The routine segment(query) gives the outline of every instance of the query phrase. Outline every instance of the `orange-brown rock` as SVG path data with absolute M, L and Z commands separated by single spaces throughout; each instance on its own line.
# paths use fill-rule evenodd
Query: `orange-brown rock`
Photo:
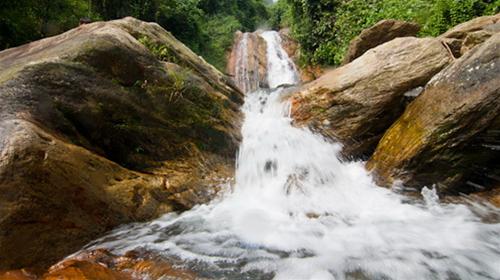
M 350 42 L 348 49 L 344 57 L 343 64 L 346 64 L 354 60 L 359 57 L 367 51 L 375 47 L 399 37 L 411 37 L 416 36 L 420 29 L 420 26 L 416 23 L 402 21 L 389 19 L 387 20 L 382 20 L 370 27 L 364 30 Z
M 150 255 L 141 254 L 137 252 L 129 252 L 122 256 L 115 255 L 104 249 L 100 249 L 92 251 L 80 253 L 51 267 L 40 279 L 45 280 L 123 280 L 162 279 L 171 279 L 188 280 L 203 279 L 192 272 L 187 270 L 176 268 L 171 264 L 160 258 Z
M 38 278 L 36 275 L 24 269 L 20 269 L 22 270 L 7 271 L 3 271 L 5 272 L 0 271 L 0 280 L 37 280 Z
M 134 279 L 128 274 L 114 271 L 100 264 L 88 262 L 89 261 L 76 261 L 70 260 L 66 261 L 61 269 L 54 270 L 45 275 L 40 279 L 45 280 L 121 280 L 119 279 L 128 280 Z
M 370 155 L 385 131 L 398 118 L 405 108 L 405 93 L 424 85 L 437 73 L 453 60 L 439 40 L 431 38 L 420 38 L 406 37 L 396 39 L 372 49 L 351 63 L 328 72 L 318 79 L 304 86 L 292 98 L 292 115 L 298 125 L 309 125 L 326 135 L 330 135 L 344 144 L 344 155 L 351 157 L 362 157 Z
M 265 40 L 259 35 L 261 31 L 257 31 L 252 33 L 243 33 L 239 31 L 235 33 L 234 42 L 229 57 L 227 67 L 227 73 L 232 76 L 237 86 L 244 92 L 254 91 L 260 87 L 264 88 L 268 87 L 267 74 L 267 45 Z M 245 72 L 244 77 L 240 77 L 237 69 L 240 69 L 240 72 Z M 242 40 L 246 40 L 246 42 L 242 46 Z M 241 57 L 243 56 L 247 57 L 244 59 Z
M 404 185 L 419 188 L 436 184 L 441 192 L 446 193 L 485 191 L 490 187 L 497 185 L 500 172 L 499 152 L 500 132 L 500 33 L 497 33 L 483 44 L 466 54 L 433 78 L 431 82 L 426 86 L 425 91 L 410 104 L 404 113 L 385 134 L 367 165 L 378 177 L 380 184 L 389 185 L 396 180 L 401 180 Z
M 229 79 L 190 50 L 157 24 L 143 22 L 130 17 L 121 20 L 86 24 L 60 35 L 0 52 L 0 193 L 0 270 L 15 269 L 26 267 L 44 267 L 79 249 L 89 241 L 120 224 L 151 219 L 169 211 L 187 209 L 196 204 L 208 201 L 217 191 L 222 179 L 232 176 L 234 158 L 239 140 L 240 105 L 243 101 L 242 94 Z
M 471 196 L 474 198 L 478 197 L 476 198 L 484 199 L 496 207 L 500 208 L 500 185 L 496 185 L 495 187 L 490 190 L 480 192 Z

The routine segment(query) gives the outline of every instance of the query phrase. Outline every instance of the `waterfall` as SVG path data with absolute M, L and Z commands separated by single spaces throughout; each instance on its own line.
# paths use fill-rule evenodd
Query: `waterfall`
M 298 80 L 295 67 L 282 48 L 276 32 L 264 32 L 262 36 L 268 44 L 268 79 L 272 89 L 247 93 L 244 108 L 245 118 L 242 129 L 243 140 L 238 154 L 235 181 L 220 198 L 207 205 L 200 205 L 182 214 L 168 214 L 152 222 L 123 226 L 91 244 L 86 248 L 108 248 L 119 255 L 133 249 L 143 248 L 194 271 L 202 277 L 220 279 L 500 279 L 500 223 L 486 223 L 480 216 L 498 215 L 497 210 L 479 206 L 440 203 L 432 188 L 423 188 L 423 200 L 414 200 L 375 185 L 370 174 L 365 170 L 362 162 L 345 162 L 338 159 L 340 144 L 331 142 L 305 128 L 292 127 L 289 115 L 289 104 L 282 101 L 280 84 L 295 84 Z M 248 79 L 244 58 L 238 62 L 238 79 Z M 240 45 L 245 46 L 245 36 Z
M 267 67 L 268 75 L 267 79 L 270 88 L 276 88 L 282 85 L 293 85 L 297 84 L 299 80 L 297 70 L 295 65 L 281 46 L 281 38 L 278 32 L 272 31 L 266 31 L 261 34 L 261 37 L 263 37 L 267 44 L 267 57 L 268 63 Z

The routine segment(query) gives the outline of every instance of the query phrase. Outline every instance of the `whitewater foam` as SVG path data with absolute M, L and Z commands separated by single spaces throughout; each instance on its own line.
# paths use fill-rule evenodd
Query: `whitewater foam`
M 485 222 L 466 205 L 440 203 L 433 188 L 423 188 L 423 201 L 411 200 L 384 188 L 377 187 L 361 162 L 344 162 L 337 157 L 341 147 L 306 129 L 292 126 L 288 103 L 281 100 L 282 89 L 248 92 L 244 108 L 245 118 L 242 129 L 243 140 L 238 155 L 234 186 L 220 198 L 207 205 L 201 205 L 181 214 L 168 214 L 152 222 L 125 226 L 90 244 L 88 249 L 106 247 L 119 254 L 139 248 L 155 252 L 169 259 L 178 261 L 201 276 L 224 279 L 500 279 L 500 224 Z M 284 84 L 297 83 L 297 73 L 276 38 L 277 32 L 264 32 L 262 36 L 268 41 L 269 81 L 274 87 Z M 483 214 L 499 210 L 483 206 Z

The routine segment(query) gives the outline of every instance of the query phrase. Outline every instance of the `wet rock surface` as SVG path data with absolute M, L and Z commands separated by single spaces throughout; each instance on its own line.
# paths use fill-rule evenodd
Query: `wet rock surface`
M 478 47 L 470 51 L 436 76 L 432 80 L 426 87 L 424 92 L 411 103 L 403 114 L 385 134 L 367 165 L 371 169 L 378 175 L 379 183 L 386 185 L 400 179 L 405 186 L 420 188 L 426 185 L 436 184 L 441 192 L 448 193 L 483 191 L 496 186 L 500 168 L 498 160 L 500 154 L 498 149 L 500 124 L 500 34 L 496 34 Z
M 239 108 L 243 101 L 242 94 L 228 78 L 195 54 L 157 24 L 147 23 L 131 18 L 84 25 L 63 34 L 0 52 L 0 192 L 0 270 L 28 267 L 44 267 L 77 250 L 84 244 L 120 224 L 151 219 L 170 211 L 188 209 L 196 204 L 206 202 L 216 194 L 219 185 L 232 176 L 234 156 L 240 139 L 239 126 L 241 119 Z
M 90 279 L 115 280 L 127 279 L 131 280 L 152 279 L 172 279 L 187 280 L 204 279 L 199 277 L 193 272 L 178 267 L 150 253 L 135 251 L 128 252 L 121 256 L 115 255 L 104 249 L 99 249 L 92 251 L 84 251 L 51 267 L 41 278 L 43 280 L 68 279 Z
M 233 46 L 229 56 L 227 67 L 227 73 L 232 76 L 236 84 L 241 91 L 246 92 L 254 91 L 259 88 L 268 88 L 267 73 L 267 45 L 264 39 L 259 34 L 263 31 L 258 31 L 251 33 L 243 33 L 239 31 L 234 34 L 235 36 Z
M 197 274 L 165 260 L 153 254 L 142 251 L 131 251 L 121 255 L 115 255 L 105 249 L 98 249 L 90 251 L 82 251 L 50 267 L 48 270 L 36 273 L 32 271 L 22 270 L 0 272 L 0 279 L 5 280 L 132 280 L 155 279 L 198 280 L 207 279 L 198 276 Z

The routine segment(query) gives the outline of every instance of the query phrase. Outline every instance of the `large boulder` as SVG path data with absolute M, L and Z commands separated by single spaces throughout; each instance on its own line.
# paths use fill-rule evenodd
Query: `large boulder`
M 151 219 L 169 211 L 188 209 L 196 204 L 208 201 L 216 192 L 221 183 L 233 174 L 233 163 L 239 140 L 240 106 L 243 101 L 242 94 L 229 79 L 191 51 L 157 24 L 144 22 L 131 18 L 121 20 L 84 25 L 57 36 L 0 52 L 0 193 L 0 270 L 24 267 L 43 267 L 78 249 L 87 242 L 120 224 Z
M 481 45 L 460 58 L 452 65 L 434 77 L 420 96 L 410 104 L 404 113 L 385 134 L 367 165 L 378 177 L 379 184 L 389 185 L 399 179 L 405 186 L 421 188 L 422 186 L 436 184 L 441 192 L 446 193 L 485 191 L 490 186 L 498 185 L 500 166 L 499 158 L 500 126 L 500 34 L 496 34 Z
M 416 36 L 420 29 L 420 26 L 416 23 L 402 21 L 389 19 L 390 20 L 382 20 L 371 27 L 363 30 L 361 33 L 350 42 L 348 49 L 342 64 L 346 64 L 354 60 L 362 55 L 368 50 L 387 42 L 399 37 L 405 37 Z
M 330 135 L 344 144 L 343 154 L 350 157 L 366 157 L 371 153 L 387 128 L 398 118 L 405 108 L 405 93 L 413 93 L 423 86 L 437 73 L 450 63 L 452 59 L 445 48 L 438 39 L 424 38 L 404 37 L 395 39 L 368 51 L 363 56 L 344 66 L 331 71 L 300 89 L 292 98 L 292 115 L 298 125 L 309 125 L 326 135 Z

